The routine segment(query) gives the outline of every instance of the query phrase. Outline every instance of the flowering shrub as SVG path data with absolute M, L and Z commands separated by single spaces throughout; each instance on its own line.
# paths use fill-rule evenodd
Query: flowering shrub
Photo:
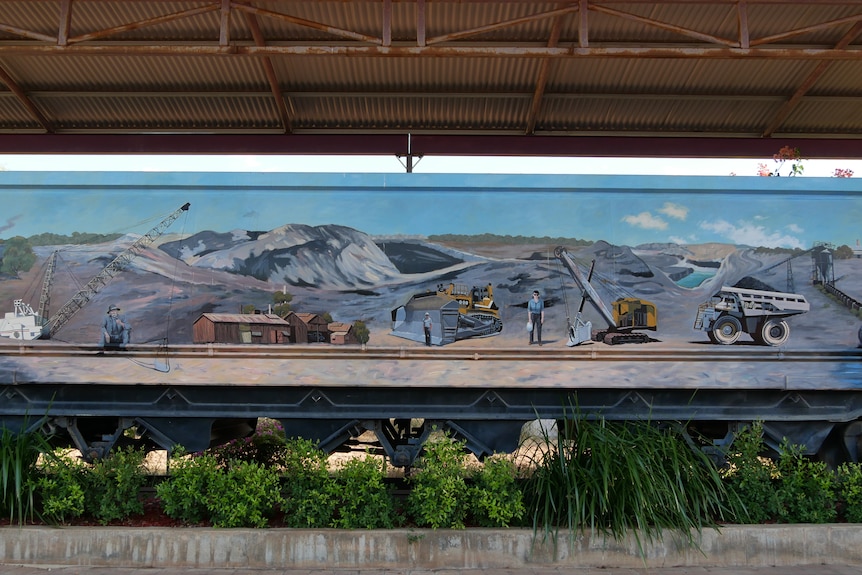
M 758 175 L 766 177 L 777 177 L 781 175 L 780 171 L 787 162 L 790 162 L 790 171 L 788 175 L 792 177 L 803 174 L 804 169 L 800 149 L 788 146 L 784 146 L 773 157 L 774 162 L 778 164 L 774 171 L 770 170 L 766 164 L 758 164 Z
M 768 165 L 764 163 L 758 164 L 758 170 L 757 175 L 764 177 L 776 177 L 781 176 L 781 170 L 785 164 L 789 163 L 790 169 L 788 176 L 792 177 L 802 175 L 804 170 L 803 161 L 800 150 L 789 146 L 784 146 L 773 156 L 773 160 L 777 165 L 774 170 L 770 169 Z M 833 172 L 833 177 L 840 178 L 850 178 L 854 174 L 853 170 L 848 169 L 836 168 Z
M 260 418 L 256 430 L 251 436 L 232 440 L 225 444 L 217 447 L 211 448 L 209 452 L 221 466 L 232 462 L 254 462 L 266 467 L 279 467 L 284 465 L 285 436 L 281 424 L 276 419 Z

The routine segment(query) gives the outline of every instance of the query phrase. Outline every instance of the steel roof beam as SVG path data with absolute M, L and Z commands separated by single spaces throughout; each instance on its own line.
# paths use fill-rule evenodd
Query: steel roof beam
M 10 91 L 14 94 L 17 99 L 46 132 L 53 132 L 54 129 L 51 123 L 21 88 L 4 68 L 0 65 L 0 81 L 7 86 Z
M 592 46 L 584 49 L 571 44 L 556 47 L 540 46 L 485 45 L 479 46 L 395 46 L 323 45 L 319 44 L 289 45 L 269 44 L 265 46 L 243 45 L 219 46 L 215 44 L 183 44 L 123 45 L 118 43 L 59 46 L 16 44 L 0 44 L 0 57 L 12 55 L 56 56 L 137 56 L 160 55 L 225 57 L 230 56 L 332 56 L 355 57 L 420 57 L 439 58 L 444 57 L 507 58 L 552 58 L 557 59 L 592 58 L 713 59 L 746 60 L 855 61 L 862 59 L 862 51 L 856 49 L 808 48 L 754 48 L 750 49 L 685 46 Z
M 763 137 L 770 137 L 781 126 L 784 121 L 797 107 L 802 100 L 804 96 L 815 84 L 820 77 L 832 66 L 833 62 L 825 61 L 818 63 L 814 70 L 810 73 L 793 94 L 781 108 L 763 132 Z M 845 34 L 835 47 L 837 49 L 844 49 L 862 33 L 862 22 L 856 22 L 849 32 Z
M 629 135 L 609 136 L 592 135 L 580 137 L 506 135 L 340 134 L 329 135 L 315 134 L 302 135 L 263 134 L 25 134 L 0 134 L 0 154 L 203 154 L 316 155 L 369 155 L 460 156 L 599 157 L 772 158 L 778 143 L 805 150 L 807 159 L 862 159 L 862 139 L 842 139 L 783 137 L 779 139 L 748 137 L 633 136 Z
M 542 102 L 550 70 L 551 60 L 547 59 L 542 59 L 539 66 L 536 83 L 527 121 L 525 133 L 529 135 L 534 133 L 537 119 Z M 554 47 L 558 44 L 561 33 L 563 20 L 563 16 L 559 15 L 553 21 L 547 47 Z
M 201 14 L 217 11 L 221 9 L 221 5 L 217 3 L 209 5 L 164 15 L 92 32 L 69 38 L 68 45 L 94 41 L 132 30 L 136 30 L 155 25 L 187 18 Z
M 273 64 L 271 58 L 265 58 L 261 60 L 262 68 L 269 84 L 274 101 L 277 108 L 280 120 L 285 132 L 289 133 L 293 131 L 291 116 L 288 110 L 288 102 L 293 109 L 292 102 L 289 102 L 284 96 Z M 255 15 L 251 13 L 245 13 L 247 23 L 251 31 L 256 44 L 263 47 L 267 43 Z

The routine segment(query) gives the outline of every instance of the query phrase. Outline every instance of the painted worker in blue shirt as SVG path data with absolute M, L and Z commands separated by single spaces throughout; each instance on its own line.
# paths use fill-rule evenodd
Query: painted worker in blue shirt
M 538 290 L 534 290 L 531 298 L 528 304 L 528 321 L 532 324 L 532 328 L 529 332 L 531 346 L 534 342 L 534 334 L 536 337 L 538 345 L 542 346 L 542 326 L 544 319 L 544 303 Z

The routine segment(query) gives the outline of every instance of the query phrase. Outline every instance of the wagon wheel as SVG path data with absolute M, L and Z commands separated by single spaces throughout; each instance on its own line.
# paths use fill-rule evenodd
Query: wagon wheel
M 738 319 L 732 316 L 720 316 L 715 322 L 711 331 L 717 343 L 725 345 L 731 345 L 737 341 L 742 331 L 741 325 Z
M 789 326 L 785 321 L 776 319 L 771 319 L 763 324 L 760 333 L 763 343 L 770 346 L 777 346 L 782 345 L 788 340 L 790 332 Z

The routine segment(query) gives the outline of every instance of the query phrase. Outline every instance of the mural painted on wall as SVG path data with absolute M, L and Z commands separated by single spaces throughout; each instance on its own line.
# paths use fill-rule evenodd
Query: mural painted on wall
M 0 173 L 2 276 L 0 298 L 8 324 L 2 341 L 33 339 L 96 346 L 110 306 L 117 306 L 133 330 L 130 345 L 214 343 L 467 349 L 515 349 L 541 345 L 544 350 L 638 344 L 650 349 L 703 348 L 845 349 L 858 347 L 860 321 L 853 302 L 862 301 L 862 185 L 851 179 L 718 177 L 540 176 L 378 174 Z M 29 336 L 18 316 L 41 311 L 51 326 L 62 311 L 62 325 L 47 337 Z M 84 289 L 86 300 L 63 310 Z M 96 277 L 96 289 L 86 287 Z

